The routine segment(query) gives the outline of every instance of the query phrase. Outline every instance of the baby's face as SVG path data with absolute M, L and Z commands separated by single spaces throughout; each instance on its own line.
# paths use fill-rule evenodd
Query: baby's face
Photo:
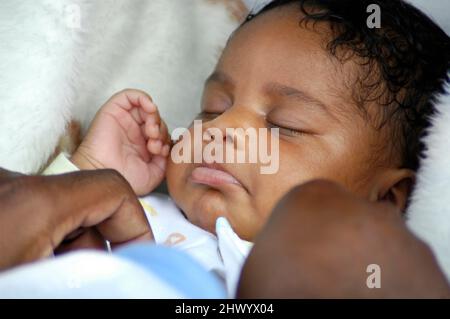
M 251 164 L 228 163 L 217 165 L 216 169 L 227 171 L 228 175 L 218 174 L 214 171 L 198 169 L 204 164 L 177 164 L 170 161 L 167 173 L 167 180 L 170 194 L 191 222 L 214 233 L 216 217 L 226 216 L 240 237 L 250 240 L 258 233 L 277 201 L 294 186 L 313 179 L 322 178 L 337 181 L 355 193 L 368 198 L 374 190 L 377 177 L 387 165 L 380 163 L 374 164 L 376 146 L 387 142 L 380 132 L 374 129 L 358 111 L 352 100 L 350 88 L 346 87 L 346 80 L 356 66 L 351 63 L 342 64 L 328 54 L 325 48 L 326 38 L 322 34 L 300 27 L 298 23 L 301 13 L 282 9 L 270 11 L 256 18 L 238 30 L 228 44 L 213 74 L 206 83 L 202 104 L 203 130 L 214 127 L 223 131 L 227 128 L 279 128 L 279 170 L 273 174 L 261 174 L 261 163 Z M 216 178 L 208 178 L 207 172 Z

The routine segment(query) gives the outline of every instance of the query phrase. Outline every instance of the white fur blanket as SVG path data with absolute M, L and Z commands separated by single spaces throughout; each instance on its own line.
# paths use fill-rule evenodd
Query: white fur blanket
M 425 140 L 427 147 L 425 157 L 422 161 L 417 178 L 417 186 L 413 194 L 410 206 L 408 210 L 408 225 L 414 232 L 432 247 L 450 282 L 450 85 L 447 89 L 448 94 L 441 97 L 441 101 L 437 107 L 438 112 L 433 119 L 433 124 Z
M 35 172 L 44 164 L 52 153 L 69 120 L 74 118 L 81 121 L 85 129 L 99 107 L 115 92 L 128 87 L 143 89 L 153 96 L 170 128 L 188 125 L 197 110 L 204 81 L 213 68 L 223 45 L 231 32 L 237 25 L 237 19 L 245 8 L 240 1 L 198 0 L 193 1 L 179 0 L 57 0 L 6 0 L 0 2 L 0 166 L 27 173 Z
M 150 93 L 161 108 L 161 112 L 171 128 L 187 125 L 198 108 L 203 81 L 212 69 L 222 46 L 244 12 L 240 0 L 104 0 L 100 1 L 88 0 L 1 0 L 0 5 L 0 167 L 27 173 L 37 172 L 53 152 L 70 119 L 77 118 L 85 129 L 100 105 L 116 91 L 128 87 L 140 88 Z M 435 117 L 431 133 L 426 140 L 428 151 L 418 177 L 418 183 L 409 212 L 408 225 L 433 248 L 449 279 L 450 273 L 450 96 L 445 96 L 439 108 L 440 114 Z M 450 26 L 446 14 L 438 0 L 427 6 L 428 0 L 414 0 L 444 24 L 448 33 Z M 262 4 L 257 0 L 246 0 L 251 7 Z

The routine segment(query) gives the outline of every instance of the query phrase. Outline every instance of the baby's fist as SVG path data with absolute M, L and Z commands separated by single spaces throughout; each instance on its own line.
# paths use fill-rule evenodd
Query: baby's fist
M 167 127 L 160 117 L 157 107 L 146 93 L 138 90 L 127 89 L 114 95 L 104 104 L 96 115 L 83 142 L 72 157 L 73 162 L 82 169 L 90 169 L 111 168 L 116 170 L 124 176 L 139 196 L 150 192 L 159 185 L 164 178 L 168 155 L 170 148 L 170 140 Z

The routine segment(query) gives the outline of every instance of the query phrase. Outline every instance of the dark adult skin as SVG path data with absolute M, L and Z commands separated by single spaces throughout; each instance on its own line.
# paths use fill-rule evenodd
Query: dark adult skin
M 30 176 L 14 173 L 0 168 L 0 271 L 25 263 L 45 258 L 51 256 L 54 251 L 68 250 L 76 248 L 97 248 L 102 246 L 105 238 L 115 246 L 134 241 L 147 240 L 152 240 L 153 236 L 142 208 L 139 203 L 133 190 L 128 183 L 120 174 L 113 170 L 80 171 L 68 174 L 53 176 Z M 71 243 L 66 243 L 69 238 Z
M 413 235 L 407 228 L 401 213 L 395 206 L 388 202 L 370 202 L 354 195 L 334 183 L 323 181 L 314 181 L 296 187 L 281 200 L 274 210 L 265 228 L 257 238 L 253 249 L 244 267 L 239 286 L 238 297 L 245 298 L 436 298 L 450 298 L 450 288 L 429 247 Z M 366 271 L 369 264 L 378 264 L 380 268 L 381 287 L 369 289 L 365 281 L 369 275 Z
M 399 213 L 393 205 L 385 203 L 372 203 L 349 194 L 341 188 L 329 182 L 312 182 L 294 189 L 279 203 L 266 227 L 258 238 L 243 271 L 238 296 L 243 297 L 450 297 L 450 289 L 429 248 L 408 231 Z M 152 234 L 141 207 L 132 189 L 122 176 L 113 170 L 100 170 L 84 171 L 55 176 L 27 176 L 0 169 L 0 262 L 0 269 L 4 270 L 25 263 L 48 257 L 61 246 L 65 238 L 74 237 L 69 248 L 82 247 L 98 247 L 99 237 L 108 239 L 114 246 L 139 240 L 152 240 Z M 366 265 L 377 262 L 382 268 L 382 289 L 368 289 L 366 285 Z

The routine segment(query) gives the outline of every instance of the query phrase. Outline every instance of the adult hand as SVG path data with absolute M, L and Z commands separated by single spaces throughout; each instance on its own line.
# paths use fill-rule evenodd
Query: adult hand
M 430 249 L 407 229 L 400 212 L 388 202 L 369 202 L 353 195 L 333 183 L 317 180 L 295 188 L 276 207 L 267 225 L 258 238 L 242 272 L 238 294 L 241 298 L 344 298 L 353 297 L 357 298 L 450 297 L 450 288 Z M 367 269 L 370 264 L 376 267 Z
M 68 174 L 51 176 L 27 176 L 0 169 L 0 269 L 5 269 L 23 263 L 32 261 L 50 256 L 68 236 L 72 239 L 71 247 L 83 247 L 98 246 L 98 238 L 109 240 L 112 245 L 118 245 L 132 241 L 143 240 L 151 240 L 153 236 L 143 210 L 130 186 L 120 174 L 113 170 L 81 171 Z

